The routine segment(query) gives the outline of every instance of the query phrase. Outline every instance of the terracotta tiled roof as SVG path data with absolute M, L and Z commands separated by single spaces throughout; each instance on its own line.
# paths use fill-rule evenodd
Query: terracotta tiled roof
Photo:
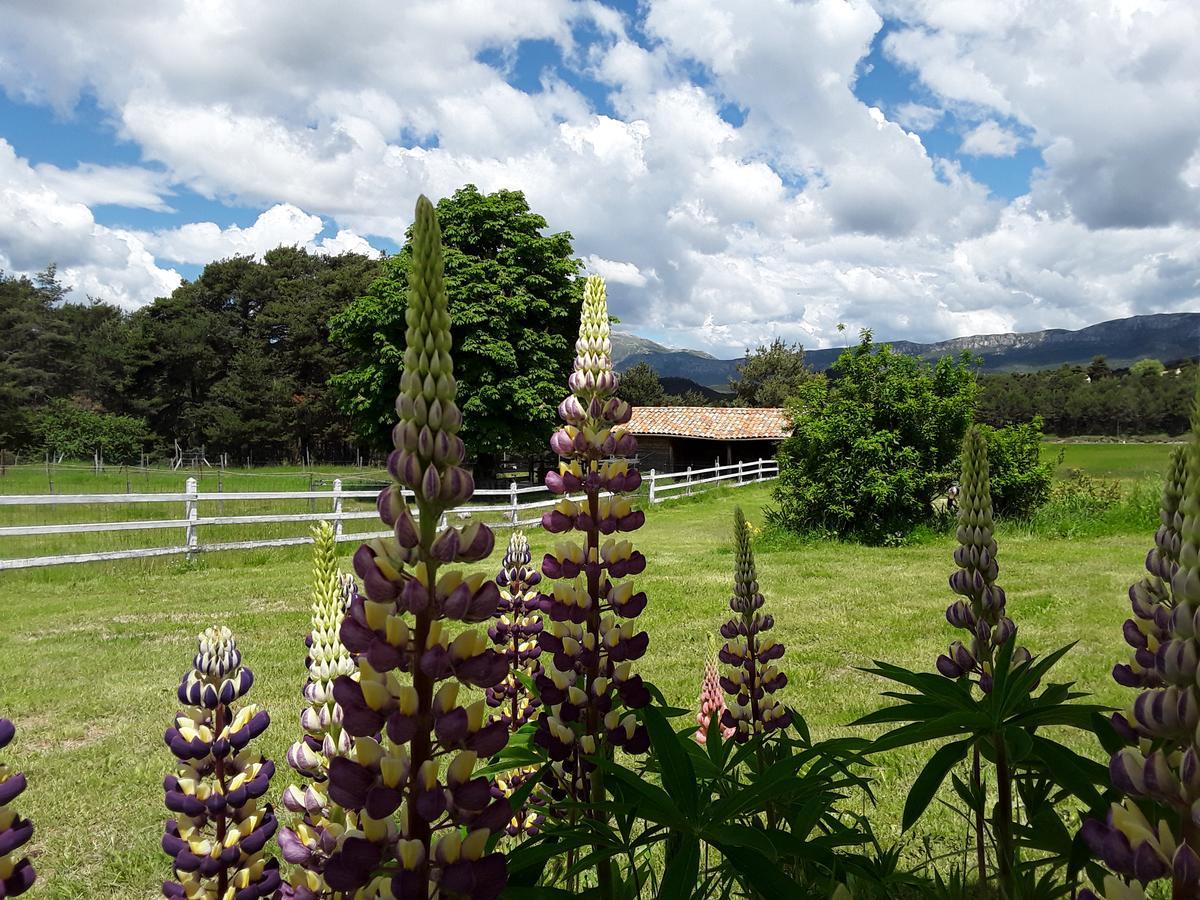
M 635 435 L 660 435 L 723 440 L 778 439 L 788 436 L 790 428 L 786 410 L 781 408 L 646 407 L 635 407 L 627 429 Z

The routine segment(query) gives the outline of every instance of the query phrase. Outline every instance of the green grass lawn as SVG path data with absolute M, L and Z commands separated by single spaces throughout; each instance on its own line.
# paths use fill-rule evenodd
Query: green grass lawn
M 26 771 L 30 784 L 18 807 L 38 825 L 33 850 L 41 877 L 32 897 L 140 898 L 154 896 L 169 869 L 158 843 L 165 814 L 160 783 L 173 761 L 160 739 L 176 708 L 175 688 L 193 653 L 195 634 L 211 623 L 232 627 L 257 681 L 249 698 L 268 708 L 274 722 L 259 744 L 279 766 L 271 794 L 276 801 L 291 777 L 283 755 L 297 734 L 307 618 L 308 548 L 215 554 L 190 565 L 177 561 L 135 561 L 0 574 L 0 712 L 18 723 L 18 739 L 4 752 L 6 762 Z M 927 669 L 955 634 L 942 616 L 950 599 L 951 539 L 947 537 L 913 546 L 873 548 L 802 542 L 759 552 L 760 582 L 788 651 L 782 663 L 792 679 L 784 694 L 822 737 L 844 733 L 844 724 L 875 706 L 879 684 L 854 669 L 876 658 Z M 1123 652 L 1120 634 L 1127 585 L 1139 574 L 1150 533 L 1059 541 L 1000 533 L 1001 577 L 1023 642 L 1039 653 L 1078 640 L 1059 670 L 1106 702 L 1121 703 L 1127 693 L 1113 684 L 1107 672 Z M 771 494 L 764 484 L 655 507 L 635 539 L 650 561 L 641 582 L 651 599 L 642 620 L 652 639 L 641 669 L 677 705 L 692 707 L 718 626 L 726 616 L 733 558 L 730 535 L 733 506 L 740 502 L 756 525 Z M 874 772 L 880 804 L 872 819 L 883 837 L 899 838 L 900 808 L 920 764 L 920 751 L 894 753 Z M 935 836 L 952 842 L 959 831 L 951 815 L 936 809 L 929 824 Z M 489 570 L 497 565 L 505 538 L 502 531 Z M 533 532 L 535 551 L 547 546 L 541 534 Z
M 1159 477 L 1166 469 L 1175 444 L 1165 443 L 1070 443 L 1045 442 L 1042 446 L 1043 459 L 1058 461 L 1057 473 L 1060 477 L 1074 470 L 1079 470 L 1092 477 L 1117 478 L 1124 480 L 1136 480 L 1148 477 Z

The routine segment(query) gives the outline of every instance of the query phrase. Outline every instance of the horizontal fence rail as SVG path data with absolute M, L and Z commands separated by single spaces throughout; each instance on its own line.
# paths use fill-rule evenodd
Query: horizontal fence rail
M 340 479 L 333 480 L 332 490 L 224 492 L 199 491 L 196 478 L 188 478 L 181 493 L 129 493 L 0 495 L 0 508 L 84 505 L 182 504 L 182 516 L 177 518 L 143 519 L 87 523 L 0 525 L 0 549 L 4 538 L 138 531 L 174 531 L 181 542 L 167 546 L 0 559 L 0 570 L 31 568 L 77 563 L 178 555 L 192 558 L 195 554 L 228 550 L 291 546 L 312 543 L 311 535 L 232 541 L 200 541 L 202 527 L 328 521 L 333 524 L 337 541 L 358 541 L 392 534 L 390 530 L 359 532 L 343 530 L 343 522 L 379 518 L 375 510 L 346 510 L 345 499 L 376 499 L 378 490 L 345 490 Z M 660 473 L 653 469 L 643 473 L 643 487 L 650 505 L 701 493 L 716 485 L 737 486 L 770 480 L 778 476 L 778 463 L 770 458 L 751 462 L 715 463 L 712 467 Z M 463 519 L 479 517 L 493 527 L 520 527 L 540 523 L 541 512 L 559 502 L 542 485 L 520 486 L 513 484 L 507 489 L 476 489 L 474 497 L 481 501 L 452 510 L 448 515 Z M 308 500 L 314 512 L 223 515 L 224 502 Z M 325 511 L 315 511 L 315 503 L 327 503 Z M 201 504 L 206 504 L 208 515 L 201 515 Z M 523 499 L 532 494 L 542 495 L 537 499 Z

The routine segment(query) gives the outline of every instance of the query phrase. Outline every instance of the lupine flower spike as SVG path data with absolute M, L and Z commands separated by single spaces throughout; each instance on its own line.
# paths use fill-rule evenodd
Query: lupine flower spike
M 488 632 L 494 643 L 503 649 L 510 669 L 504 680 L 486 692 L 487 702 L 496 711 L 495 716 L 514 733 L 531 720 L 540 702 L 527 688 L 522 678 L 534 679 L 543 671 L 539 661 L 541 650 L 537 638 L 542 629 L 542 619 L 536 587 L 542 577 L 531 565 L 531 555 L 526 535 L 514 529 L 496 581 L 500 588 L 500 600 L 495 620 Z M 538 767 L 522 767 L 497 776 L 493 790 L 494 797 L 510 797 Z M 544 817 L 535 810 L 526 807 L 516 810 L 506 830 L 509 835 L 536 834 Z
M 539 637 L 540 647 L 551 656 L 537 682 L 543 704 L 535 739 L 560 767 L 567 790 L 574 798 L 602 799 L 602 774 L 587 757 L 619 747 L 632 754 L 647 751 L 650 737 L 633 712 L 649 703 L 650 693 L 632 666 L 648 649 L 648 633 L 636 629 L 635 620 L 648 601 L 629 579 L 645 570 L 646 559 L 622 536 L 644 524 L 644 513 L 633 509 L 625 494 L 637 490 L 642 480 L 636 467 L 627 460 L 636 453 L 636 439 L 625 429 L 632 407 L 615 396 L 618 378 L 612 367 L 609 317 L 603 279 L 592 275 L 586 282 L 574 370 L 568 381 L 572 392 L 557 409 L 565 425 L 552 435 L 551 448 L 560 458 L 559 469 L 546 474 L 546 487 L 564 497 L 542 517 L 543 528 L 551 534 L 577 533 L 578 540 L 563 539 L 543 559 L 542 572 L 554 584 L 542 593 L 539 603 L 549 619 Z M 567 496 L 574 491 L 583 492 L 580 501 Z
M 696 719 L 699 726 L 693 738 L 702 745 L 706 744 L 709 731 L 714 725 L 720 729 L 721 737 L 727 740 L 733 736 L 735 729 L 721 724 L 721 719 L 726 709 L 723 691 L 717 666 L 711 655 L 706 659 L 704 672 L 699 699 L 699 707 Z
M 10 771 L 6 765 L 0 762 L 0 898 L 15 897 L 26 892 L 35 881 L 35 871 L 28 858 L 18 852 L 32 837 L 34 826 L 29 820 L 21 818 L 9 805 L 26 789 L 26 778 L 22 773 Z M 15 729 L 11 721 L 0 717 L 0 751 L 13 740 Z
M 1160 526 L 1146 561 L 1147 574 L 1128 591 L 1134 616 L 1124 624 L 1124 637 L 1133 649 L 1131 662 L 1115 666 L 1113 676 L 1119 684 L 1143 689 L 1127 710 L 1113 716 L 1113 726 L 1128 744 L 1110 759 L 1110 781 L 1126 798 L 1112 805 L 1104 821 L 1088 820 L 1081 833 L 1093 851 L 1112 870 L 1130 883 L 1107 877 L 1100 895 L 1110 900 L 1139 900 L 1146 896 L 1142 888 L 1159 879 L 1170 879 L 1174 899 L 1200 897 L 1200 690 L 1197 686 L 1200 618 L 1200 434 L 1194 422 L 1191 444 L 1174 455 L 1160 507 Z M 1079 897 L 1096 900 L 1097 894 L 1084 890 Z
M 786 727 L 790 720 L 790 714 L 774 695 L 787 684 L 787 676 L 773 664 L 783 656 L 785 647 L 766 635 L 775 627 L 773 616 L 761 612 L 765 600 L 759 589 L 749 530 L 742 510 L 737 506 L 734 513 L 734 532 L 736 547 L 733 595 L 729 602 L 735 615 L 721 627 L 721 634 L 727 640 L 719 653 L 719 661 L 731 667 L 728 673 L 720 678 L 720 685 L 730 697 L 730 704 L 721 715 L 721 724 L 734 732 L 733 737 L 740 742 Z
M 263 849 L 277 828 L 271 805 L 262 801 L 274 772 L 274 764 L 247 746 L 269 726 L 269 715 L 250 704 L 236 705 L 254 683 L 252 673 L 241 664 L 242 657 L 228 628 L 211 626 L 200 635 L 192 669 L 184 676 L 176 695 L 185 708 L 163 738 L 179 762 L 176 773 L 165 778 L 166 805 L 177 817 L 168 821 L 161 846 L 173 859 L 176 880 L 163 884 L 163 894 L 170 898 L 210 897 L 243 900 L 272 896 L 281 884 L 278 863 Z
M 352 751 L 334 757 L 329 768 L 329 798 L 357 815 L 359 827 L 340 836 L 324 871 L 329 888 L 358 897 L 464 898 L 491 900 L 503 890 L 507 879 L 503 854 L 485 852 L 490 835 L 506 827 L 513 815 L 507 798 L 493 799 L 491 781 L 475 774 L 477 760 L 495 755 L 507 743 L 508 729 L 502 721 L 485 721 L 485 701 L 460 702 L 460 685 L 493 688 L 507 675 L 508 663 L 480 630 L 446 623 L 483 623 L 493 616 L 501 597 L 494 579 L 443 568 L 450 563 L 474 563 L 490 555 L 495 539 L 485 524 L 438 528 L 442 514 L 472 497 L 474 478 L 461 465 L 465 455 L 451 354 L 450 316 L 444 282 L 440 231 L 433 204 L 420 197 L 413 229 L 404 365 L 388 469 L 395 482 L 379 494 L 377 510 L 394 535 L 362 545 L 353 558 L 366 595 L 352 601 L 339 633 L 358 665 L 358 679 L 343 674 L 334 681 L 333 695 L 342 711 L 342 727 L 355 739 Z
M 338 634 L 344 614 L 357 592 L 353 576 L 339 574 L 337 567 L 335 531 L 327 521 L 313 527 L 314 545 L 314 582 L 311 603 L 311 629 L 306 638 L 308 678 L 302 691 L 307 704 L 299 717 L 304 735 L 287 753 L 288 764 L 311 784 L 289 786 L 283 796 L 284 806 L 299 817 L 293 826 L 282 828 L 278 839 L 285 861 L 294 864 L 282 888 L 281 897 L 311 900 L 325 896 L 326 886 L 323 879 L 324 862 L 336 845 L 337 836 L 358 825 L 353 815 L 328 800 L 327 782 L 329 761 L 337 754 L 350 754 L 353 741 L 341 726 L 342 714 L 333 697 L 334 679 L 358 671 Z
M 991 693 L 994 656 L 1015 634 L 1016 626 L 1006 615 L 1005 591 L 995 582 L 998 575 L 997 546 L 993 533 L 993 514 L 986 446 L 983 435 L 973 426 L 964 439 L 956 536 L 959 546 L 955 549 L 954 558 L 959 568 L 950 578 L 950 589 L 964 598 L 956 601 L 947 608 L 946 617 L 950 624 L 969 633 L 968 642 L 954 640 L 946 654 L 939 656 L 936 665 L 942 675 L 954 679 L 969 677 L 986 693 Z M 1031 659 L 1026 648 L 1016 647 L 1011 658 L 1013 666 L 1025 664 Z

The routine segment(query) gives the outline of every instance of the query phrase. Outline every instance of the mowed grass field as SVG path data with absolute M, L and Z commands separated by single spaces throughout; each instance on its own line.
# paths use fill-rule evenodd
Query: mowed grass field
M 1075 469 L 1095 478 L 1114 478 L 1124 480 L 1136 480 L 1149 477 L 1159 477 L 1166 469 L 1172 452 L 1177 444 L 1161 442 L 1131 443 L 1069 443 L 1047 442 L 1042 445 L 1042 458 L 1057 462 L 1056 471 L 1061 477 Z
M 284 752 L 297 735 L 308 610 L 309 549 L 289 548 L 212 554 L 196 561 L 152 560 L 0 573 L 0 713 L 17 722 L 18 738 L 2 753 L 5 762 L 28 773 L 29 787 L 17 805 L 38 826 L 32 850 L 41 877 L 32 897 L 138 898 L 155 896 L 170 868 L 158 845 L 164 818 L 161 784 L 173 761 L 160 738 L 177 708 L 174 690 L 192 655 L 196 633 L 211 623 L 232 627 L 257 682 L 249 698 L 269 710 L 274 721 L 258 745 L 279 766 L 270 797 L 275 802 L 291 779 Z M 878 705 L 879 683 L 855 669 L 876 658 L 926 670 L 956 635 L 944 619 L 953 539 L 947 535 L 899 548 L 869 548 L 821 542 L 764 541 L 758 553 L 760 581 L 787 652 L 783 662 L 791 679 L 785 695 L 822 738 L 847 733 L 846 723 Z M 1139 575 L 1150 532 L 1058 541 L 1000 530 L 1001 579 L 1024 644 L 1041 653 L 1076 640 L 1078 644 L 1056 670 L 1059 679 L 1073 679 L 1104 703 L 1121 704 L 1127 695 L 1107 675 L 1114 661 L 1125 656 L 1119 629 L 1126 615 L 1126 588 Z M 651 635 L 650 650 L 639 667 L 675 705 L 693 706 L 705 658 L 715 650 L 717 628 L 726 617 L 733 558 L 730 534 L 733 507 L 740 503 L 753 523 L 761 525 L 771 486 L 758 484 L 655 507 L 634 539 L 650 563 L 640 582 L 651 598 L 641 622 Z M 883 758 L 874 773 L 879 804 L 871 818 L 883 839 L 900 840 L 900 810 L 923 753 L 909 749 Z M 918 831 L 932 834 L 942 849 L 961 845 L 961 830 L 951 813 L 936 809 Z M 497 567 L 506 536 L 501 530 L 488 572 Z M 530 536 L 538 558 L 548 543 L 535 529 Z

